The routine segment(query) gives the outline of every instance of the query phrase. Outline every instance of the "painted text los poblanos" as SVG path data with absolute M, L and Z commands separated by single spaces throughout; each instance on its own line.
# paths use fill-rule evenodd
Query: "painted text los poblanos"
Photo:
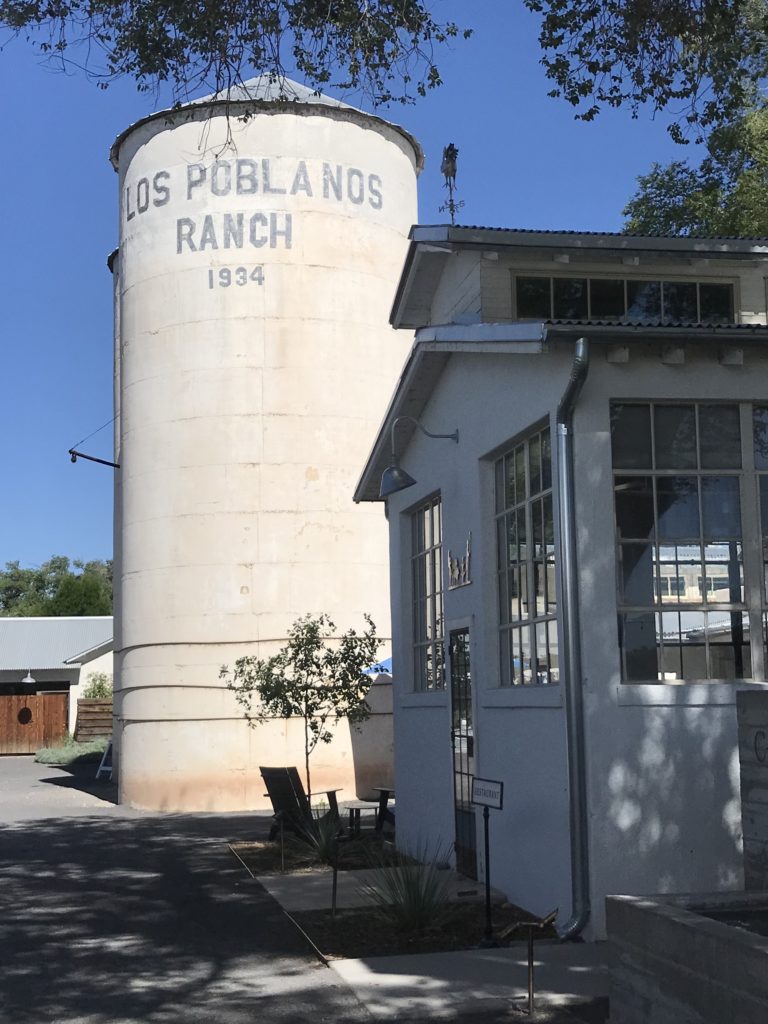
M 291 161 L 268 158 L 239 158 L 229 160 L 218 159 L 209 164 L 191 163 L 178 171 L 160 170 L 126 185 L 124 192 L 124 216 L 127 223 L 167 206 L 180 196 L 182 202 L 195 202 L 197 206 L 207 195 L 218 197 L 270 196 L 269 208 L 265 210 L 236 210 L 177 217 L 175 224 L 175 254 L 254 248 L 292 248 L 294 233 L 293 213 L 288 210 L 275 210 L 273 196 L 320 198 L 335 204 L 344 202 L 378 211 L 383 207 L 382 177 L 354 167 L 322 162 L 309 168 L 306 160 Z M 215 283 L 225 287 L 224 280 L 217 277 Z M 210 278 L 208 287 L 214 287 L 214 279 Z

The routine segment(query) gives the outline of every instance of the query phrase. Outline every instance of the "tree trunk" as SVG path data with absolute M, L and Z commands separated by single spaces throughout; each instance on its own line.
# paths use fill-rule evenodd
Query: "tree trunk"
M 309 727 L 307 715 L 305 712 L 304 721 L 305 755 L 305 764 L 306 786 L 307 796 L 310 803 L 310 811 L 311 809 L 311 783 L 309 761 L 310 756 L 309 733 Z

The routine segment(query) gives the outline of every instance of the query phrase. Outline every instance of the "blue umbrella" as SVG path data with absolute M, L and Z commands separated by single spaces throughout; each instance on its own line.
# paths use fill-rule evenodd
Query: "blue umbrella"
M 370 675 L 387 674 L 392 675 L 392 658 L 391 656 L 378 662 L 374 665 L 364 670 L 364 674 Z

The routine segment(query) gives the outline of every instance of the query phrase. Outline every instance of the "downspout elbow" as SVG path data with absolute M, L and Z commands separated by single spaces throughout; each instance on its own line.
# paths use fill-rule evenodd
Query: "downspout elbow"
M 570 377 L 557 409 L 557 425 L 570 429 L 574 408 L 581 392 L 589 369 L 589 342 L 584 336 L 577 340 L 575 348 L 574 359 L 572 364 Z

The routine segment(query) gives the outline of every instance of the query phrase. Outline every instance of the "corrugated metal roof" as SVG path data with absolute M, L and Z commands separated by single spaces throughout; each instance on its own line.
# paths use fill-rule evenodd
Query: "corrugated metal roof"
M 454 230 L 463 231 L 489 231 L 523 235 L 554 235 L 577 236 L 610 237 L 629 239 L 635 238 L 669 240 L 669 239 L 697 241 L 743 241 L 763 243 L 768 241 L 768 236 L 705 235 L 673 235 L 658 233 L 634 233 L 610 231 L 564 229 L 535 229 L 461 224 L 453 226 Z M 448 225 L 428 225 L 418 224 L 417 228 L 440 227 Z
M 634 328 L 640 330 L 672 329 L 683 328 L 687 331 L 715 332 L 719 331 L 751 333 L 766 331 L 766 325 L 758 324 L 713 323 L 682 321 L 663 321 L 659 320 L 651 321 L 625 320 L 582 320 L 560 319 L 547 319 L 540 322 L 550 325 L 583 327 Z
M 34 670 L 69 668 L 65 662 L 74 655 L 85 652 L 109 642 L 113 635 L 113 618 L 109 616 L 87 617 L 0 618 L 0 671 L 29 669 Z

